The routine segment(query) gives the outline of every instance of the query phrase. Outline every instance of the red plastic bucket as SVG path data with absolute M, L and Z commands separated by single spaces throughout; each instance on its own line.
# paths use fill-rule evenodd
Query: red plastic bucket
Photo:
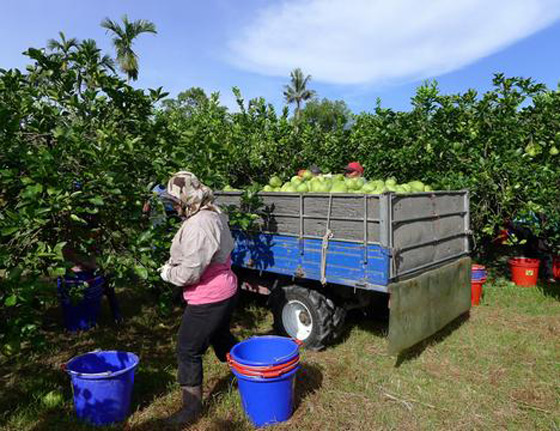
M 537 284 L 540 261 L 539 259 L 521 258 L 513 258 L 508 261 L 511 270 L 512 280 L 517 286 L 534 286 Z
M 482 296 L 482 289 L 484 282 L 485 281 L 478 281 L 475 280 L 471 281 L 471 305 L 475 306 L 476 305 L 480 305 L 480 301 Z
M 235 361 L 231 356 L 229 352 L 226 356 L 227 358 L 227 362 L 232 370 L 234 370 L 243 375 L 264 378 L 276 378 L 293 370 L 299 367 L 299 355 L 286 363 L 274 366 L 248 366 Z
M 558 256 L 554 258 L 553 263 L 553 277 L 558 280 L 560 280 L 560 256 Z

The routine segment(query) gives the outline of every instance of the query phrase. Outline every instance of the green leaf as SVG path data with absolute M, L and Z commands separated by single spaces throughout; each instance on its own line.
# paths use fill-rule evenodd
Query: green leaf
M 40 184 L 35 184 L 33 185 L 28 185 L 24 190 L 21 195 L 23 199 L 24 198 L 27 199 L 34 198 L 43 191 L 43 186 Z
M 4 304 L 5 306 L 10 307 L 15 306 L 17 302 L 17 296 L 13 294 L 11 295 L 5 299 Z
M 17 227 L 10 227 L 6 228 L 3 228 L 0 232 L 2 236 L 7 236 L 11 235 L 17 231 L 18 231 L 19 228 Z
M 23 272 L 23 270 L 21 267 L 17 267 L 9 271 L 9 273 L 8 278 L 11 280 L 16 280 L 20 278 Z
M 71 214 L 70 217 L 72 220 L 82 224 L 87 225 L 87 222 L 85 220 L 74 214 Z
M 136 273 L 141 279 L 146 280 L 148 277 L 148 271 L 144 266 L 136 265 L 134 267 L 135 274 Z
M 65 275 L 66 273 L 66 268 L 62 267 L 58 267 L 51 270 L 51 276 L 54 277 L 61 277 Z
M 103 206 L 104 204 L 104 202 L 102 198 L 98 196 L 95 197 L 90 199 L 89 198 L 89 202 L 93 204 L 94 205 L 99 206 Z
M 152 233 L 148 230 L 141 233 L 138 239 L 138 242 L 141 243 L 145 242 L 146 240 L 150 238 Z

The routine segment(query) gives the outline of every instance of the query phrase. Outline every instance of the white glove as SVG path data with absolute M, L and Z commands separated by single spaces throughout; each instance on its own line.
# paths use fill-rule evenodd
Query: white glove
M 165 265 L 160 268 L 159 267 L 160 276 L 165 282 L 169 282 L 170 275 L 171 265 L 170 265 L 166 263 Z

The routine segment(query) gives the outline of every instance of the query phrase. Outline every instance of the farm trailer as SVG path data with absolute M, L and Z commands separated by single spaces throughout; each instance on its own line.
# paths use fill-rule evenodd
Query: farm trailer
M 257 209 L 247 207 L 240 192 L 216 192 L 217 203 L 223 207 L 256 213 L 259 217 L 257 232 L 232 228 L 235 244 L 232 260 L 244 289 L 270 295 L 276 330 L 301 340 L 311 349 L 320 349 L 336 339 L 342 328 L 347 310 L 354 308 L 372 308 L 379 296 L 388 296 L 389 316 L 388 345 L 390 353 L 398 353 L 427 338 L 470 309 L 469 196 L 467 191 L 440 191 L 427 193 L 403 194 L 386 193 L 381 195 L 335 194 L 259 193 Z

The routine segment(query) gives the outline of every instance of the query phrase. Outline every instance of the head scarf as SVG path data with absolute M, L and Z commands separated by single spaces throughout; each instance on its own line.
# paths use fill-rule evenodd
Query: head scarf
M 188 218 L 194 215 L 204 208 L 218 212 L 220 212 L 217 206 L 213 205 L 214 197 L 212 190 L 206 186 L 192 173 L 185 171 L 180 171 L 172 176 L 168 182 L 165 194 L 175 202 L 181 205 L 182 210 L 182 214 Z

